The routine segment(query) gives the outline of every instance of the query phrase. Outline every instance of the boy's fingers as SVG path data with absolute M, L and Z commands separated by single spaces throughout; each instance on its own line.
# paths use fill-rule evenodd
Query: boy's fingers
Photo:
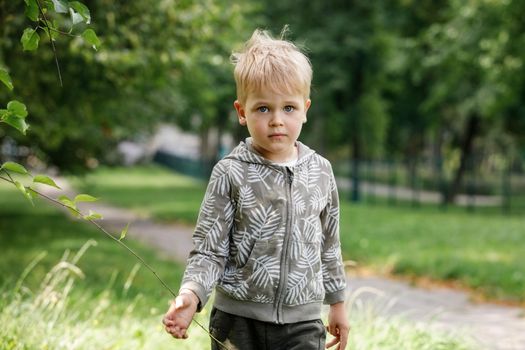
M 174 325 L 174 321 L 166 317 L 164 317 L 162 321 L 165 326 L 169 327 Z
M 177 338 L 182 339 L 187 339 L 188 337 L 187 333 L 185 332 L 188 330 L 184 329 L 179 329 L 178 331 Z
M 328 349 L 328 348 L 332 347 L 337 344 L 338 344 L 340 340 L 339 337 L 334 337 L 331 341 L 327 343 L 325 347 Z
M 348 332 L 343 332 L 342 336 L 341 334 L 340 345 L 340 349 L 345 349 L 348 339 Z
M 328 325 L 329 326 L 326 326 L 327 333 L 328 331 L 331 335 L 336 336 L 339 334 L 339 331 L 337 327 Z

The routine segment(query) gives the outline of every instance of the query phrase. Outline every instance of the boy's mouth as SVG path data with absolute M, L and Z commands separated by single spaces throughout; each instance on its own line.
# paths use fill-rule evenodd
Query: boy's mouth
M 277 137 L 284 137 L 287 135 L 284 133 L 273 133 L 269 135 L 270 138 Z

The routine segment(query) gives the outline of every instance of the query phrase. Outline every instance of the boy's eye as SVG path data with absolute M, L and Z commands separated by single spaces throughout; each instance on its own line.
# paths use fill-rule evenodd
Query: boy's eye
M 257 108 L 258 111 L 264 113 L 268 112 L 269 111 L 268 107 L 264 106 L 261 106 Z
M 284 109 L 285 112 L 292 112 L 296 109 L 292 106 L 288 105 L 289 106 L 285 106 Z

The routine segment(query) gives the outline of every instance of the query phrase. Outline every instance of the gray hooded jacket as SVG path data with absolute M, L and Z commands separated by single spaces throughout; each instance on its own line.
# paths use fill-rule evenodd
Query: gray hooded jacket
M 250 138 L 242 142 L 214 167 L 202 205 L 193 238 L 194 248 L 190 254 L 181 287 L 190 289 L 196 293 L 200 300 L 199 308 L 205 305 L 216 283 L 215 306 L 222 311 L 263 321 L 283 324 L 320 318 L 321 303 L 333 304 L 344 300 L 345 278 L 341 255 L 339 236 L 339 205 L 336 184 L 330 163 L 305 145 L 297 141 L 299 158 L 294 167 L 280 166 L 260 156 L 251 146 Z

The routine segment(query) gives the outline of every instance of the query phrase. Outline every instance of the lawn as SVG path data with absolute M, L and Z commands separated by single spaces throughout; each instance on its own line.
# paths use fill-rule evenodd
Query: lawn
M 462 211 L 448 212 L 426 208 L 412 209 L 404 207 L 372 206 L 362 206 L 343 203 L 341 211 L 341 238 L 345 256 L 377 271 L 413 276 L 426 277 L 443 281 L 459 281 L 462 285 L 473 288 L 487 298 L 524 303 L 525 277 L 525 266 L 521 258 L 525 255 L 525 222 L 523 218 L 515 216 L 469 214 Z
M 155 166 L 124 168 L 102 168 L 81 178 L 72 178 L 71 180 L 80 191 L 94 195 L 104 201 L 123 207 L 130 208 L 141 214 L 146 214 L 156 219 L 164 221 L 175 221 L 189 224 L 193 224 L 197 218 L 197 214 L 205 189 L 205 182 L 171 172 L 161 167 Z
M 0 183 L 0 242 L 2 249 L 0 260 L 0 350 L 30 349 L 207 349 L 209 341 L 205 332 L 195 325 L 190 328 L 190 340 L 182 342 L 171 339 L 163 330 L 160 321 L 170 296 L 147 270 L 142 268 L 137 271 L 133 258 L 123 249 L 85 222 L 69 218 L 61 211 L 42 201 L 36 201 L 34 208 L 12 187 Z M 415 325 L 400 319 L 386 319 L 375 316 L 368 308 L 351 314 L 352 335 L 349 347 L 354 350 L 383 349 L 431 350 L 438 349 L 447 350 L 476 349 L 463 335 L 438 333 L 428 325 Z M 134 242 L 127 241 L 176 291 L 181 275 L 182 267 L 160 257 L 153 251 Z M 206 325 L 208 309 L 198 317 L 200 323 Z M 173 176 L 157 169 L 159 177 L 167 179 Z M 136 175 L 149 173 L 149 169 L 135 170 Z M 125 181 L 115 183 L 120 185 L 131 180 L 129 175 Z M 155 177 L 150 177 L 148 181 L 158 184 Z M 176 188 L 177 179 L 170 189 Z M 138 205 L 137 210 L 145 210 Z
M 519 215 L 505 216 L 496 211 L 468 213 L 465 209 L 452 207 L 445 211 L 434 205 L 414 207 L 405 205 L 393 206 L 379 202 L 375 204 L 354 204 L 342 199 L 341 212 L 341 237 L 345 258 L 357 261 L 360 265 L 377 271 L 405 275 L 429 277 L 440 280 L 455 281 L 472 288 L 489 298 L 523 303 L 525 299 L 525 266 L 521 259 L 525 254 L 525 219 Z M 81 190 L 99 196 L 105 201 L 146 213 L 159 220 L 178 221 L 192 225 L 196 219 L 199 206 L 205 190 L 205 182 L 192 179 L 155 166 L 130 168 L 101 169 L 75 182 Z

